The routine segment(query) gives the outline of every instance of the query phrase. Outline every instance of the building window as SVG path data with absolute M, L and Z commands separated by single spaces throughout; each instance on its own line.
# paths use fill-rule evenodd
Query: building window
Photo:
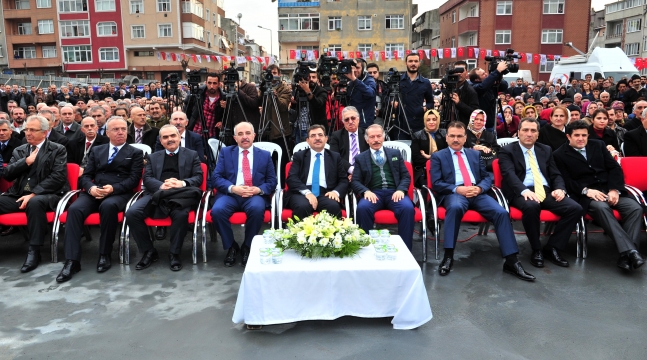
M 470 71 L 476 68 L 476 59 L 468 59 L 466 60 L 465 60 L 467 64 L 467 71 Z
M 18 23 L 18 35 L 31 35 L 32 33 L 32 24 L 30 23 Z
M 560 30 L 542 30 L 542 44 L 560 44 L 562 43 L 563 35 L 563 30 L 559 29 Z
M 134 39 L 145 38 L 145 26 L 143 25 L 132 25 L 131 28 L 131 37 Z
M 115 0 L 95 0 L 95 10 L 99 12 L 100 10 L 101 12 L 108 11 L 115 11 L 116 7 L 115 6 Z
M 633 8 L 634 7 L 641 6 L 645 4 L 645 0 L 627 0 L 625 1 L 618 1 L 614 3 L 610 4 L 606 6 L 606 13 L 612 13 L 617 11 L 621 11 L 625 9 Z
M 566 0 L 543 0 L 543 13 L 546 14 L 563 14 L 564 12 L 564 1 Z
M 358 30 L 372 30 L 372 16 L 370 15 L 362 15 L 358 16 Z
M 114 62 L 119 61 L 119 50 L 116 48 L 102 48 L 100 49 L 99 50 L 99 60 L 101 61 L 110 62 Z
M 204 41 L 204 27 L 201 26 L 197 24 L 190 22 L 184 22 L 183 24 L 182 22 L 183 30 L 183 38 L 191 38 L 196 39 L 202 41 Z
M 551 73 L 555 64 L 555 61 L 553 60 L 546 60 L 546 63 L 540 65 L 540 70 L 538 70 L 542 73 Z
M 42 46 L 43 59 L 44 58 L 56 58 L 57 56 L 57 50 L 56 52 L 57 47 L 55 46 Z
M 36 2 L 37 8 L 50 8 L 52 7 L 51 2 L 51 0 L 37 0 Z
M 146 79 L 149 80 L 154 80 L 156 79 L 155 74 L 155 72 L 146 72 Z
M 159 24 L 158 27 L 158 37 L 172 37 L 172 29 L 171 24 Z
M 386 45 L 385 43 L 385 51 L 388 52 L 397 51 L 403 55 L 404 57 L 404 44 L 391 44 L 387 43 Z
M 313 31 L 319 31 L 319 14 L 279 14 L 279 31 L 292 31 L 296 30 Z
M 478 15 L 478 8 L 476 5 L 472 5 L 469 10 L 468 17 L 477 17 Z
M 512 1 L 499 1 L 498 0 L 497 5 L 496 15 L 512 15 Z
M 200 3 L 188 0 L 184 0 L 186 1 L 182 1 L 182 7 L 181 5 L 182 13 L 191 13 L 202 18 L 203 16 L 203 7 Z
M 474 33 L 469 33 L 468 37 L 467 38 L 467 45 L 470 46 L 475 46 L 476 44 L 476 34 Z
M 130 12 L 131 14 L 135 14 L 144 13 L 144 5 L 143 0 L 130 0 Z
M 641 30 L 641 18 L 627 21 L 627 33 L 629 33 L 636 32 Z
M 79 37 L 86 37 L 90 35 L 89 28 L 89 21 L 82 20 L 80 21 L 59 21 L 60 26 L 61 36 L 62 38 Z
M 625 44 L 625 52 L 627 56 L 632 56 L 639 55 L 639 43 L 632 43 L 630 44 Z
M 328 30 L 341 30 L 342 28 L 342 21 L 341 17 L 337 16 L 333 17 L 328 17 Z
M 358 44 L 358 51 L 363 52 L 373 51 L 372 50 L 372 44 L 368 43 L 370 44 Z
M 511 42 L 511 30 L 496 30 L 495 33 L 495 44 L 510 44 Z
M 452 17 L 452 23 L 455 23 L 456 21 L 456 11 L 453 11 L 451 15 Z
M 386 15 L 386 29 L 404 29 L 404 15 Z
M 116 22 L 101 22 L 97 23 L 97 35 L 100 36 L 113 36 L 117 35 L 117 27 Z
M 152 51 L 134 51 L 134 56 L 137 57 L 150 57 L 154 56 L 154 52 Z
M 622 31 L 622 23 L 616 23 L 614 27 L 614 31 L 613 35 L 617 35 L 615 36 L 621 35 Z
M 0 58 L 4 57 L 4 53 L 2 45 L 0 45 Z
M 170 0 L 157 0 L 157 11 L 160 12 L 169 12 L 171 11 L 171 7 Z
M 451 47 L 454 48 L 456 47 L 456 38 L 454 37 L 452 37 L 451 42 Z
M 337 52 L 342 51 L 341 48 L 341 44 L 330 44 L 327 50 L 327 51 L 332 52 Z
M 39 20 L 38 23 L 39 34 L 52 34 L 54 33 L 54 29 L 53 20 Z
M 63 61 L 66 63 L 92 62 L 91 46 L 64 46 L 60 48 L 62 48 L 63 56 Z
M 20 10 L 25 9 L 30 9 L 30 4 L 29 0 L 17 0 L 15 1 L 16 9 Z
M 87 12 L 87 0 L 58 0 L 58 11 L 63 13 L 70 12 Z
M 34 47 L 18 47 L 14 49 L 14 58 L 19 59 L 27 59 L 36 58 L 36 48 Z

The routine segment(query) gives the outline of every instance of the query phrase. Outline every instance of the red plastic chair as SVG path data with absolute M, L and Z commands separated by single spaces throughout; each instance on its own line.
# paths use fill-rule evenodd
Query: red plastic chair
M 403 161 L 409 173 L 411 180 L 407 194 L 414 205 L 414 222 L 416 223 L 421 222 L 422 237 L 423 241 L 422 242 L 423 262 L 426 262 L 427 258 L 427 243 L 426 245 L 427 238 L 426 215 L 425 206 L 420 190 L 414 187 L 413 167 L 409 161 Z M 392 210 L 378 210 L 375 214 L 375 224 L 384 225 L 394 225 L 398 224 L 398 220 Z M 357 218 L 356 214 L 357 204 L 357 195 L 353 199 L 353 212 L 355 222 Z M 415 202 L 416 196 L 419 201 Z
M 278 202 L 278 214 L 280 214 L 280 220 L 278 224 L 279 229 L 282 228 L 283 222 L 287 223 L 290 218 L 292 218 L 293 214 L 292 209 L 283 209 L 283 197 L 284 193 L 288 191 L 287 178 L 286 174 L 286 180 L 284 189 L 279 193 Z M 348 212 L 344 209 L 348 209 L 349 205 L 348 194 L 343 195 L 344 201 L 344 207 L 341 211 L 341 217 L 348 217 Z M 288 162 L 285 169 L 285 173 L 289 174 L 292 162 Z M 313 215 L 319 214 L 316 210 Z
M 644 192 L 647 191 L 647 177 L 642 172 L 647 166 L 647 157 L 623 157 L 620 164 L 624 174 L 625 182 L 625 188 L 643 207 L 647 205 L 647 201 L 644 197 Z M 646 228 L 647 226 L 647 217 L 643 213 L 643 218 Z

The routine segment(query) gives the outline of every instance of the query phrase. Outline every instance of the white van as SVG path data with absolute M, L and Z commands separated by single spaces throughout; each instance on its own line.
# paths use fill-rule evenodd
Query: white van
M 557 79 L 561 79 L 562 84 L 567 84 L 572 79 L 584 79 L 587 74 L 592 75 L 593 79 L 606 78 L 612 76 L 616 82 L 623 77 L 630 79 L 632 75 L 639 74 L 639 72 L 623 51 L 619 47 L 611 48 L 604 48 L 596 47 L 589 55 L 578 55 L 560 59 L 554 66 L 549 79 L 555 84 Z
M 507 84 L 516 83 L 517 78 L 521 78 L 529 83 L 533 82 L 532 78 L 532 74 L 530 70 L 520 70 L 516 73 L 509 73 L 503 76 L 503 79 L 509 83 Z

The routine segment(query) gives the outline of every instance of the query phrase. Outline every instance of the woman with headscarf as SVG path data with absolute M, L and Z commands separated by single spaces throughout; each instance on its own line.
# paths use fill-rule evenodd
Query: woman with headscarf
M 503 108 L 503 119 L 500 118 L 500 115 L 497 115 L 499 121 L 498 122 L 496 130 L 497 130 L 497 136 L 500 138 L 508 138 L 517 136 L 518 126 L 520 122 L 520 118 L 513 114 L 513 107 L 506 105 Z
M 440 114 L 435 110 L 431 109 L 424 114 L 425 128 L 414 133 L 412 137 L 411 149 L 412 151 L 412 164 L 414 168 L 414 185 L 419 188 L 423 185 L 427 185 L 426 173 L 425 169 L 426 163 L 434 152 L 441 150 L 447 147 L 446 138 L 445 140 L 446 132 L 444 129 L 439 129 L 440 121 Z
M 464 146 L 467 148 L 471 148 L 480 152 L 481 158 L 485 163 L 488 171 L 492 171 L 492 163 L 500 149 L 495 136 L 494 133 L 485 131 L 486 115 L 484 111 L 480 109 L 472 111 L 467 129 L 467 138 Z
M 537 119 L 538 117 L 537 111 L 535 107 L 532 105 L 528 105 L 526 106 L 525 106 L 522 112 L 522 118 L 531 117 L 529 118 Z
M 570 113 L 566 107 L 562 106 L 558 106 L 551 109 L 551 122 L 549 126 L 542 127 L 539 131 L 538 142 L 550 146 L 553 151 L 555 150 L 568 141 L 564 130 L 566 125 L 570 122 Z
M 559 91 L 556 95 L 557 99 L 559 99 L 560 103 L 564 98 L 567 98 L 567 94 L 566 89 L 565 87 L 561 87 Z

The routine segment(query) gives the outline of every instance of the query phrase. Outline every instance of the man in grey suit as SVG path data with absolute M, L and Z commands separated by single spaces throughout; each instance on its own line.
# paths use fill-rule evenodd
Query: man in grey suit
M 58 132 L 64 135 L 69 139 L 73 138 L 76 135 L 80 132 L 80 126 L 74 119 L 74 115 L 75 113 L 73 107 L 69 106 L 65 106 L 60 109 L 61 123 L 54 129 Z
M 136 266 L 137 271 L 147 268 L 160 257 L 153 245 L 149 230 L 144 221 L 147 217 L 162 218 L 169 216 L 172 220 L 170 235 L 171 246 L 169 257 L 171 271 L 179 271 L 183 267 L 180 258 L 181 248 L 188 229 L 188 222 L 189 212 L 195 208 L 200 200 L 201 192 L 199 188 L 203 181 L 203 175 L 200 158 L 196 152 L 180 145 L 180 135 L 178 129 L 172 125 L 164 125 L 160 130 L 160 140 L 164 150 L 158 151 L 150 155 L 145 168 L 144 183 L 146 190 L 145 195 L 129 208 L 126 214 L 127 223 L 140 250 L 143 254 L 142 258 Z M 172 207 L 164 214 L 158 214 L 150 208 L 157 209 L 155 204 L 160 205 L 160 199 L 164 199 L 189 205 Z

